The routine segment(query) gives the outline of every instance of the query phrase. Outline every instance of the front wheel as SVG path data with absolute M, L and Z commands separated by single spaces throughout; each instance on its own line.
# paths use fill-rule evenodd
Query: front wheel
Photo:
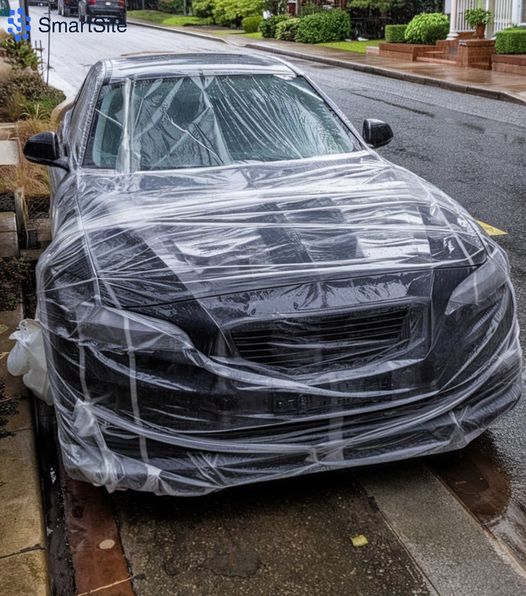
M 70 7 L 64 7 L 63 12 L 63 16 L 68 17 L 68 19 L 71 15 L 71 11 Z
M 79 14 L 79 20 L 81 24 L 84 24 L 86 21 L 86 19 L 84 15 L 80 14 L 80 11 Z

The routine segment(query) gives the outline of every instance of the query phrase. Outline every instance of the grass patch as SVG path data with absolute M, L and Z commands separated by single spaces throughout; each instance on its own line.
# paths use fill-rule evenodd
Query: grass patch
M 385 40 L 370 40 L 366 41 L 346 41 L 323 43 L 317 45 L 356 53 L 365 54 L 367 46 L 378 46 L 378 44 Z
M 253 33 L 243 34 L 245 38 L 246 37 L 254 39 L 262 39 L 262 33 L 258 31 Z
M 193 16 L 175 15 L 161 11 L 149 10 L 134 10 L 127 13 L 130 18 L 151 22 L 168 26 L 181 27 L 195 25 L 203 25 L 207 24 L 207 20 L 205 19 Z

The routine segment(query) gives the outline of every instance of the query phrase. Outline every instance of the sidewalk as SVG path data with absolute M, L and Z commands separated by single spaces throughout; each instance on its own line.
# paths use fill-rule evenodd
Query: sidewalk
M 157 28 L 229 44 L 272 53 L 287 57 L 314 61 L 333 66 L 346 68 L 420 84 L 424 84 L 500 100 L 526 104 L 526 77 L 472 68 L 463 68 L 450 65 L 399 61 L 374 55 L 360 54 L 321 46 L 274 40 L 257 40 L 241 35 L 218 35 L 213 33 L 214 29 L 188 27 L 180 28 L 157 25 L 129 18 L 129 24 Z
M 31 412 L 31 402 L 20 377 L 16 378 L 9 375 L 6 370 L 7 354 L 15 343 L 7 338 L 15 330 L 22 316 L 22 309 L 20 305 L 16 310 L 0 312 L 0 533 L 0 596 L 30 595 L 35 596 L 49 596 L 46 540 L 38 464 Z
M 24 386 L 21 377 L 12 377 L 7 370 L 7 355 L 15 343 L 8 338 L 16 329 L 23 316 L 22 304 L 18 304 L 14 310 L 0 311 L 0 578 L 0 596 L 49 596 L 49 588 L 45 524 L 32 414 L 32 400 Z M 15 259 L 19 255 L 15 212 L 0 212 L 0 259 Z M 18 161 L 18 144 L 13 141 L 0 140 L 0 164 L 5 168 L 14 170 Z M 9 273 L 7 268 L 1 275 L 7 277 Z M 2 308 L 9 308 L 9 304 L 2 302 Z M 1 284 L 6 283 L 7 279 L 2 279 Z

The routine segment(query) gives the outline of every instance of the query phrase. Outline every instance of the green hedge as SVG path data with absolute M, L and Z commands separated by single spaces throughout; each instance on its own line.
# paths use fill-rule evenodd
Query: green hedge
M 195 16 L 202 18 L 211 18 L 213 14 L 214 6 L 214 0 L 192 0 L 192 11 Z
M 309 43 L 313 44 L 340 41 L 344 40 L 350 36 L 350 18 L 348 13 L 339 9 L 326 10 L 309 15 L 301 19 L 297 30 L 296 41 L 302 43 Z
M 299 18 L 290 18 L 280 22 L 276 27 L 275 35 L 276 39 L 286 41 L 295 41 L 298 29 L 301 19 Z
M 449 30 L 449 19 L 444 13 L 421 13 L 413 18 L 407 26 L 405 33 L 405 38 L 406 42 L 416 44 L 434 44 L 438 41 L 447 37 Z
M 386 25 L 385 30 L 385 41 L 391 43 L 405 43 L 405 32 L 408 25 L 402 24 L 398 24 L 396 25 Z
M 262 20 L 259 26 L 259 30 L 264 38 L 274 38 L 276 33 L 276 28 L 279 23 L 289 18 L 288 15 L 283 14 L 273 16 L 267 19 Z
M 496 37 L 496 54 L 526 54 L 526 28 L 511 28 L 497 32 Z
M 260 24 L 262 20 L 262 16 L 251 16 L 245 17 L 242 21 L 242 27 L 245 33 L 253 33 L 257 32 Z

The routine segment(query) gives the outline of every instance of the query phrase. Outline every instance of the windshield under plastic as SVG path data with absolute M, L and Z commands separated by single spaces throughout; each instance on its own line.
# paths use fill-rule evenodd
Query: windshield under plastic
M 359 143 L 347 126 L 303 77 L 260 74 L 256 75 L 230 75 L 167 77 L 143 80 L 131 80 L 102 86 L 84 157 L 84 166 L 125 171 L 147 171 L 210 167 L 251 162 L 269 162 L 348 153 L 359 149 Z

